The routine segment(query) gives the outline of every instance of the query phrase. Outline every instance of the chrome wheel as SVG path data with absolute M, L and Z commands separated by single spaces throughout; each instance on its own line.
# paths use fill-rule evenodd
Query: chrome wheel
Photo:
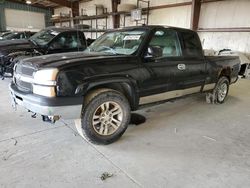
M 116 131 L 120 126 L 122 122 L 123 116 L 123 112 L 121 106 L 117 103 L 112 101 L 108 101 L 100 105 L 95 111 L 93 115 L 92 121 L 92 125 L 95 131 L 100 135 L 105 136 L 110 135 L 116 132 Z
M 227 95 L 228 89 L 228 85 L 226 83 L 222 83 L 218 88 L 218 100 L 221 102 L 224 100 Z

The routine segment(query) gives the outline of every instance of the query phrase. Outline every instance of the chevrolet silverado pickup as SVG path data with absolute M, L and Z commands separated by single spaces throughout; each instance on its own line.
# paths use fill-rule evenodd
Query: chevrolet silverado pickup
M 230 84 L 237 82 L 240 66 L 239 57 L 210 57 L 204 56 L 200 40 L 196 32 L 186 29 L 172 27 L 154 26 L 138 26 L 120 29 L 105 33 L 94 42 L 83 52 L 76 52 L 41 56 L 25 59 L 15 65 L 14 72 L 14 77 L 10 87 L 13 104 L 22 106 L 30 111 L 55 120 L 63 118 L 81 119 L 81 131 L 86 138 L 95 144 L 108 144 L 114 142 L 126 131 L 130 118 L 130 112 L 136 110 L 143 104 L 176 98 L 195 93 L 207 93 L 207 102 L 221 104 L 226 100 Z
M 5 77 L 7 72 L 11 77 L 13 72 L 13 68 L 16 62 L 23 58 L 27 57 L 38 56 L 48 54 L 68 52 L 78 51 L 82 51 L 86 49 L 86 42 L 85 38 L 84 33 L 78 30 L 69 28 L 61 27 L 48 27 L 35 34 L 28 39 L 7 40 L 0 41 L 0 76 Z

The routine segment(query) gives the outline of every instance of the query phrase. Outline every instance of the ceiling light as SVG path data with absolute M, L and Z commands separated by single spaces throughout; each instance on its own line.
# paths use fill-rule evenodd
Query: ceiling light
M 32 4 L 31 0 L 26 0 L 26 4 Z

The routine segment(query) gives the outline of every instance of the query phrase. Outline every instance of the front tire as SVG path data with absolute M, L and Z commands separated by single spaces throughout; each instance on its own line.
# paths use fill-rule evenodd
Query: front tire
M 82 111 L 81 125 L 83 134 L 85 138 L 86 138 L 91 142 L 95 144 L 102 144 L 104 145 L 112 143 L 118 140 L 123 134 L 126 130 L 130 119 L 130 107 L 128 101 L 124 95 L 117 91 L 109 89 L 97 89 L 99 90 L 92 91 L 86 98 L 83 110 Z

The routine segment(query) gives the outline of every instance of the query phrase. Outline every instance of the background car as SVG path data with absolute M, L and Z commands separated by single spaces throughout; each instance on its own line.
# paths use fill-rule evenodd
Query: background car
M 35 32 L 25 31 L 21 32 L 8 32 L 6 33 L 2 36 L 1 36 L 0 40 L 8 40 L 23 39 L 27 39 L 31 37 L 31 36 L 35 34 Z
M 0 35 L 0 40 L 1 40 L 8 35 L 12 33 L 11 31 L 7 31 L 5 32 L 1 32 Z
M 10 40 L 6 40 L 0 41 L 0 76 L 4 77 L 8 72 L 8 76 L 12 76 L 13 68 L 16 62 L 24 58 L 43 55 L 48 54 L 60 53 L 65 52 L 72 52 L 85 50 L 87 46 L 85 37 L 84 33 L 78 30 L 70 28 L 62 27 L 49 27 L 42 30 L 34 35 L 28 39 Z

